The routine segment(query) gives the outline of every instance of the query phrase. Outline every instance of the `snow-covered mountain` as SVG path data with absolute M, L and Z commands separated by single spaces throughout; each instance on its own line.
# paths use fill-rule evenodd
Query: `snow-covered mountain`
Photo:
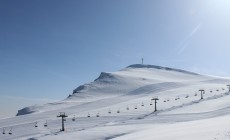
M 230 123 L 223 122 L 223 120 L 230 120 L 230 105 L 227 85 L 230 84 L 230 78 L 212 77 L 182 70 L 159 66 L 135 64 L 116 72 L 102 72 L 98 78 L 92 82 L 80 86 L 73 90 L 73 93 L 64 100 L 58 102 L 46 104 L 41 106 L 32 106 L 19 110 L 16 117 L 0 120 L 0 128 L 8 133 L 12 127 L 13 135 L 1 134 L 0 139 L 40 139 L 84 139 L 88 140 L 99 139 L 155 139 L 159 140 L 176 139 L 186 140 L 203 139 L 227 139 L 230 128 Z M 61 125 L 60 119 L 56 118 L 59 112 L 65 112 L 68 116 L 66 123 L 66 132 L 59 132 Z M 157 105 L 157 111 L 155 112 L 153 97 L 158 98 Z M 204 90 L 203 99 L 201 99 L 201 94 L 199 90 Z M 47 122 L 48 128 L 42 125 Z M 34 127 L 35 122 L 39 127 Z M 71 120 L 76 117 L 75 121 Z M 197 135 L 195 138 L 194 133 Z

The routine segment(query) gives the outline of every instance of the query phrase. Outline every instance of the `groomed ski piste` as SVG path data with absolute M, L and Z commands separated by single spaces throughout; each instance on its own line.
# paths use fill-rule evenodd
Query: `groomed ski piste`
M 0 120 L 0 140 L 65 140 L 69 139 L 88 140 L 160 140 L 230 140 L 230 96 L 229 89 L 230 79 L 228 78 L 202 75 L 182 70 L 150 65 L 135 64 L 116 72 L 102 72 L 100 76 L 93 82 L 80 86 L 74 90 L 73 94 L 64 100 L 59 102 L 51 103 L 39 106 L 32 106 L 19 110 L 17 116 Z M 63 111 L 68 117 L 65 118 L 65 131 L 61 131 L 61 118 L 56 117 Z M 156 111 L 155 108 L 155 99 L 159 99 L 156 103 Z

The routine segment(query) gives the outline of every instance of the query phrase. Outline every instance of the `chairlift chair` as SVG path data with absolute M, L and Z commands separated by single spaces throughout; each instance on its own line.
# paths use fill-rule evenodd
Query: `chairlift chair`
M 141 106 L 145 106 L 144 105 L 143 101 Z
M 12 135 L 12 128 L 11 128 L 8 134 L 11 135 Z
M 35 122 L 34 126 L 37 127 L 38 127 L 38 124 L 37 126 L 38 122 Z
M 87 117 L 90 117 L 90 114 L 88 113 Z
M 151 99 L 150 105 L 154 105 L 153 104 Z
M 76 119 L 74 114 L 74 118 L 73 116 L 72 121 L 75 121 Z
M 129 110 L 129 107 L 127 106 L 126 110 Z
M 48 126 L 47 121 L 44 123 L 44 127 L 47 127 Z
M 120 113 L 120 110 L 117 110 L 117 113 Z
M 137 109 L 137 106 L 135 106 L 135 109 Z
M 2 134 L 5 134 L 5 129 L 3 128 Z
M 99 113 L 97 113 L 96 117 L 99 117 Z

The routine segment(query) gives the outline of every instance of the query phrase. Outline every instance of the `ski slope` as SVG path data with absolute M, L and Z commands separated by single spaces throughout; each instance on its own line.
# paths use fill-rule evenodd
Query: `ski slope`
M 202 75 L 182 70 L 150 65 L 143 65 L 135 64 L 116 72 L 102 72 L 98 78 L 94 81 L 80 86 L 74 90 L 72 95 L 61 101 L 47 104 L 40 106 L 32 106 L 19 110 L 17 116 L 0 120 L 0 130 L 6 134 L 0 133 L 0 140 L 6 140 L 17 139 L 26 140 L 54 140 L 74 139 L 89 140 L 93 140 L 97 139 L 104 140 L 108 140 L 112 139 L 117 140 L 129 139 L 136 140 L 143 139 L 150 140 L 154 139 L 161 140 L 170 140 L 174 139 L 181 140 L 213 140 L 217 139 L 221 140 L 230 139 L 230 97 L 229 90 L 227 86 L 230 82 L 230 78 L 215 77 Z M 68 116 L 65 122 L 65 131 L 61 133 L 61 119 L 56 117 L 61 112 L 65 112 Z M 160 99 L 157 102 L 157 111 L 154 112 L 155 104 L 152 97 Z M 205 90 L 202 100 L 199 90 Z M 47 122 L 47 127 L 43 126 Z

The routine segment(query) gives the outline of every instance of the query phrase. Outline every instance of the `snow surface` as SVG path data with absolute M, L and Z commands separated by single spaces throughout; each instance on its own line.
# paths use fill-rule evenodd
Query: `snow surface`
M 89 140 L 93 140 L 97 139 L 104 140 L 108 140 L 112 139 L 117 140 L 138 140 L 143 139 L 150 140 L 154 139 L 161 140 L 170 140 L 174 139 L 179 140 L 225 140 L 230 139 L 230 97 L 227 86 L 230 82 L 230 79 L 226 78 L 207 76 L 202 75 L 182 70 L 157 66 L 135 64 L 116 72 L 102 72 L 96 80 L 90 83 L 80 86 L 74 90 L 72 95 L 62 101 L 47 104 L 40 106 L 32 106 L 21 109 L 15 117 L 0 120 L 0 130 L 6 132 L 6 134 L 0 133 L 0 140 L 7 140 L 15 139 L 26 140 L 54 140 L 74 139 Z M 65 132 L 60 132 L 61 124 L 61 119 L 56 117 L 60 112 L 65 112 L 68 116 L 65 122 Z M 157 107 L 158 111 L 154 112 L 154 103 L 151 99 L 158 96 Z M 205 89 L 204 99 L 201 100 L 200 89 Z M 11 129 L 12 135 L 8 134 Z M 46 121 L 48 126 L 44 127 Z M 75 117 L 75 122 L 71 119 Z M 37 122 L 38 127 L 34 127 Z

